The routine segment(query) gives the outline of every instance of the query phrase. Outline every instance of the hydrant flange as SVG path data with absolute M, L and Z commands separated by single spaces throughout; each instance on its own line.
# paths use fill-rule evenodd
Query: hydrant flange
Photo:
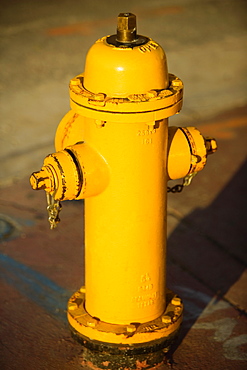
M 178 335 L 182 319 L 183 307 L 181 299 L 170 290 L 166 291 L 167 306 L 165 311 L 161 316 L 154 320 L 142 324 L 138 323 L 132 323 L 128 325 L 116 325 L 103 322 L 96 318 L 89 315 L 85 309 L 85 288 L 83 287 L 71 297 L 68 303 L 68 319 L 73 337 L 84 346 L 83 355 L 83 365 L 92 366 L 101 369 L 103 365 L 108 364 L 111 370 L 118 370 L 122 364 L 125 369 L 135 369 L 137 365 L 142 363 L 150 369 L 155 369 L 164 363 L 164 357 L 171 347 Z
M 75 333 L 84 340 L 88 340 L 92 339 L 99 342 L 104 342 L 110 349 L 114 343 L 122 346 L 126 346 L 125 350 L 131 346 L 131 350 L 133 353 L 135 344 L 142 345 L 145 349 L 147 344 L 153 341 L 166 341 L 168 337 L 176 332 L 180 326 L 182 320 L 183 306 L 181 299 L 171 291 L 167 290 L 166 295 L 167 305 L 165 311 L 157 318 L 151 321 L 143 323 L 131 323 L 127 325 L 113 324 L 101 321 L 97 318 L 90 315 L 85 308 L 85 288 L 83 287 L 71 297 L 68 303 L 68 320 Z
M 181 110 L 183 98 L 183 84 L 181 80 L 173 74 L 169 74 L 169 85 L 167 88 L 159 90 L 154 89 L 142 94 L 130 94 L 125 97 L 110 97 L 103 93 L 96 94 L 85 89 L 84 84 L 84 73 L 75 77 L 70 84 L 70 90 L 71 108 L 77 113 L 85 117 L 97 119 L 103 121 L 125 123 L 126 121 L 131 122 L 144 122 L 151 125 L 155 125 L 155 121 L 167 118 L 177 113 Z

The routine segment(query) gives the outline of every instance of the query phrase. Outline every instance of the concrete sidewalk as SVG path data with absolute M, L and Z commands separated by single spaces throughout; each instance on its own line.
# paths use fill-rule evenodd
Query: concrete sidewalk
M 58 3 L 54 0 L 35 2 L 26 0 L 20 1 L 2 1 L 1 30 L 1 129 L 0 157 L 1 161 L 0 228 L 1 319 L 0 336 L 0 368 L 8 370 L 46 370 L 55 369 L 74 370 L 82 368 L 81 346 L 71 339 L 67 324 L 65 309 L 69 296 L 83 284 L 83 233 L 82 226 L 83 202 L 64 202 L 61 214 L 61 225 L 51 232 L 47 221 L 45 194 L 32 191 L 29 184 L 29 173 L 40 169 L 44 157 L 54 150 L 53 143 L 56 127 L 69 108 L 68 81 L 83 70 L 86 51 L 97 38 L 115 32 L 116 17 L 120 11 L 131 11 L 137 15 L 139 33 L 152 37 L 163 46 L 167 54 L 169 71 L 179 76 L 185 83 L 185 98 L 182 112 L 169 120 L 171 125 L 197 126 L 203 134 L 217 138 L 219 149 L 208 161 L 206 167 L 181 194 L 168 194 L 168 286 L 182 297 L 185 305 L 184 323 L 178 343 L 164 368 L 201 370 L 216 369 L 245 369 L 247 358 L 247 334 L 246 313 L 247 309 L 246 236 L 246 139 L 247 135 L 246 54 L 243 46 L 246 42 L 247 35 L 245 22 L 246 6 L 244 1 L 209 1 L 183 0 L 127 1 L 122 5 L 115 1 L 89 1 L 63 0 Z

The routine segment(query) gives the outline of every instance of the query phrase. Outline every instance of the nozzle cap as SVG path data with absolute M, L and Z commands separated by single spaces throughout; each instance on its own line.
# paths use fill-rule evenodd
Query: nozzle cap
M 45 165 L 40 171 L 35 172 L 34 171 L 30 177 L 30 182 L 32 189 L 37 190 L 42 190 L 40 189 L 46 190 L 46 189 L 51 187 L 50 175 L 49 174 L 48 170 Z

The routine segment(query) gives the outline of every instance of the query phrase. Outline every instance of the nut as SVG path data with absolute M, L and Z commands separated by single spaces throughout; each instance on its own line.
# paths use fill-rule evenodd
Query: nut
M 126 327 L 128 333 L 132 333 L 136 331 L 136 327 L 133 325 L 128 325 L 127 328 Z
M 128 43 L 134 41 L 136 38 L 136 17 L 134 14 L 130 13 L 120 13 L 118 17 L 117 32 L 117 41 L 122 42 L 126 42 Z
M 74 310 L 78 308 L 77 304 L 73 302 L 69 302 L 68 305 L 68 310 L 70 311 Z
M 171 85 L 174 87 L 179 87 L 183 85 L 182 81 L 178 78 L 176 77 L 175 79 L 171 81 Z
M 170 316 L 166 315 L 162 316 L 162 322 L 166 324 L 172 323 L 170 322 L 172 321 Z
M 96 321 L 91 320 L 87 320 L 87 326 L 94 328 L 96 325 Z
M 179 297 L 175 297 L 171 300 L 171 304 L 176 306 L 181 305 L 181 299 Z
M 79 85 L 80 82 L 78 78 L 74 78 L 70 80 L 70 84 L 74 86 Z

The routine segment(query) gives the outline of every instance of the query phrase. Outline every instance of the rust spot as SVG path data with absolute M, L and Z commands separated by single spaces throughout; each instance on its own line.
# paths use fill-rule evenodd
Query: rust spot
M 104 361 L 102 364 L 105 366 L 109 366 L 110 362 L 111 361 Z
M 136 362 L 137 369 L 140 370 L 144 369 L 148 367 L 146 359 L 145 361 L 141 361 L 141 363 L 138 359 Z
M 79 115 L 80 114 L 75 113 L 72 118 L 72 119 L 69 120 L 66 124 L 64 128 L 64 135 L 61 143 L 62 147 L 63 149 L 64 147 L 64 141 L 69 137 L 69 133 L 72 126 L 75 121 Z
M 93 370 L 102 370 L 102 368 L 99 368 L 96 366 L 90 361 L 88 361 L 82 360 L 81 364 L 82 366 L 86 366 Z M 106 370 L 111 370 L 109 369 L 103 369 Z M 105 361 L 108 362 L 110 361 Z

